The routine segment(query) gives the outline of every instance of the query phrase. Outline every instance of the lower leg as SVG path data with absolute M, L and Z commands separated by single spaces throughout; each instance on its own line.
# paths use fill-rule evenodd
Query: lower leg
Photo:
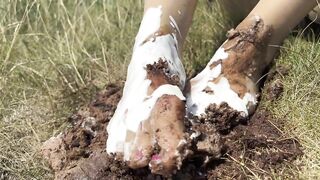
M 272 44 L 280 44 L 293 28 L 317 5 L 317 0 L 307 0 L 309 1 L 301 0 L 261 0 L 256 6 L 250 13 L 247 17 L 254 16 L 259 16 L 263 20 L 265 25 L 272 27 L 274 32 L 271 37 L 270 42 Z
M 259 70 L 255 73 L 257 75 L 253 79 L 255 82 L 260 79 L 261 75 L 264 70 L 270 63 L 273 59 L 275 52 L 279 50 L 278 47 L 282 43 L 284 39 L 290 32 L 317 4 L 317 0 L 307 0 L 309 1 L 301 0 L 261 0 L 250 13 L 244 21 L 238 25 L 237 29 L 242 29 L 248 27 L 248 21 L 255 17 L 259 17 L 263 22 L 264 26 L 270 28 L 271 31 L 266 48 L 262 50 L 266 51 L 265 58 L 261 59 L 257 59 L 257 66 L 260 66 Z
M 137 34 L 132 57 L 128 70 L 127 77 L 122 98 L 118 105 L 117 109 L 108 126 L 107 153 L 124 153 L 124 161 L 128 161 L 129 166 L 133 168 L 139 168 L 149 165 L 151 170 L 155 173 L 166 175 L 170 174 L 176 169 L 180 167 L 181 157 L 183 153 L 179 151 L 181 143 L 184 141 L 184 131 L 183 120 L 185 111 L 184 106 L 184 102 L 185 98 L 182 93 L 185 83 L 185 73 L 181 61 L 181 50 L 191 22 L 196 3 L 196 0 L 181 0 L 177 1 L 165 0 L 146 0 L 144 14 L 138 34 Z M 169 138 L 168 134 L 172 134 Z
M 197 3 L 197 0 L 185 0 L 173 1 L 175 2 L 168 0 L 146 0 L 145 3 L 145 14 L 150 8 L 154 8 L 161 7 L 161 11 L 160 26 L 159 30 L 164 32 L 165 33 L 172 33 L 176 31 L 179 44 L 180 51 L 183 45 L 190 26 L 192 21 L 193 14 Z

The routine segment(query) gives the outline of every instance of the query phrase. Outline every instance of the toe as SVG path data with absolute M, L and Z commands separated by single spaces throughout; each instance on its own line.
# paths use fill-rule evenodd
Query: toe
M 139 129 L 135 138 L 133 146 L 128 164 L 131 168 L 135 169 L 145 167 L 147 166 L 151 158 L 151 155 L 153 150 L 152 137 L 153 137 L 152 130 L 150 126 L 150 121 L 148 120 L 144 120 L 140 125 Z
M 165 95 L 158 99 L 151 116 L 151 125 L 154 129 L 155 135 L 155 139 L 160 151 L 154 153 L 151 160 L 149 164 L 150 168 L 153 173 L 160 174 L 165 176 L 169 176 L 176 170 L 180 168 L 182 160 L 184 159 L 184 154 L 185 146 L 186 142 L 184 136 L 184 126 L 183 122 L 185 114 L 185 103 L 175 96 Z

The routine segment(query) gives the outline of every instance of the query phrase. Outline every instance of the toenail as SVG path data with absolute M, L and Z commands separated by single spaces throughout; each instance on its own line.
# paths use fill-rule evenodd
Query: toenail
M 153 162 L 154 161 L 160 161 L 161 160 L 161 156 L 158 154 L 154 155 L 152 157 Z
M 143 154 L 141 150 L 139 151 L 137 151 L 136 154 L 136 160 L 139 160 L 143 158 Z

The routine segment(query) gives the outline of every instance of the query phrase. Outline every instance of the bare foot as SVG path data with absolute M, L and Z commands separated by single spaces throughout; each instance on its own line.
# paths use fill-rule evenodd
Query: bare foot
M 185 115 L 185 98 L 181 91 L 185 85 L 185 73 L 179 57 L 179 47 L 176 36 L 177 30 L 172 22 L 172 27 L 157 27 L 153 33 L 153 27 L 148 27 L 157 17 L 143 19 L 139 32 L 137 36 L 131 62 L 128 68 L 127 78 L 124 89 L 123 96 L 117 107 L 116 111 L 107 128 L 108 133 L 107 148 L 107 153 L 123 154 L 124 161 L 127 161 L 130 168 L 139 168 L 149 166 L 153 173 L 169 176 L 176 170 L 180 168 L 181 162 L 185 156 L 186 148 L 185 148 L 184 126 L 183 122 Z M 150 9 L 146 13 L 145 17 L 149 17 L 148 12 L 153 11 L 150 15 L 157 15 L 157 8 Z
M 227 104 L 229 110 L 238 112 L 238 115 L 242 117 L 246 117 L 254 112 L 257 102 L 258 92 L 257 83 L 259 80 L 269 61 L 266 60 L 267 56 L 272 57 L 267 54 L 267 47 L 271 34 L 271 28 L 263 24 L 263 20 L 256 16 L 255 16 L 244 21 L 234 30 L 228 31 L 228 39 L 217 51 L 204 70 L 190 81 L 190 88 L 187 97 L 187 102 L 188 112 L 196 116 L 208 116 L 207 111 L 218 109 L 222 104 L 224 109 Z
M 148 119 L 140 123 L 132 148 L 131 154 L 128 162 L 130 167 L 135 168 L 143 167 L 149 164 L 150 168 L 153 173 L 161 174 L 167 176 L 171 174 L 180 167 L 182 161 L 185 156 L 186 148 L 185 150 L 186 141 L 184 135 L 184 125 L 183 123 L 185 115 L 185 103 L 182 99 L 184 98 L 178 86 L 170 85 L 178 83 L 175 78 L 169 78 L 165 73 L 168 67 L 168 63 L 160 59 L 159 62 L 152 65 L 147 65 L 147 77 L 152 81 L 149 91 L 153 91 L 155 95 L 164 90 L 168 91 L 168 93 L 163 95 L 157 99 L 151 111 Z

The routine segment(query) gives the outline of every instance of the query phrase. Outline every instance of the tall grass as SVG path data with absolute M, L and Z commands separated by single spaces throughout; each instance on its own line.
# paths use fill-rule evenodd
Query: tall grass
M 15 179 L 52 179 L 53 175 L 48 166 L 41 158 L 38 153 L 41 143 L 50 137 L 58 134 L 67 126 L 66 119 L 79 107 L 89 101 L 94 93 L 108 83 L 115 82 L 120 83 L 124 81 L 127 66 L 130 60 L 131 51 L 143 12 L 143 0 L 2 0 L 0 4 L 0 178 Z M 315 149 L 319 136 L 319 121 L 314 120 L 319 117 L 317 105 L 319 97 L 316 80 L 318 71 L 314 68 L 311 72 L 309 66 L 318 64 L 315 60 L 319 56 L 311 56 L 310 52 L 303 49 L 312 49 L 313 54 L 319 51 L 320 45 L 313 40 L 306 42 L 302 40 L 293 38 L 284 46 L 295 51 L 283 50 L 280 63 L 292 63 L 295 67 L 292 76 L 299 76 L 302 72 L 306 72 L 304 76 L 309 77 L 308 81 L 303 81 L 302 77 L 290 77 L 286 86 L 287 91 L 283 101 L 273 105 L 274 109 L 282 109 L 275 113 L 279 116 L 295 107 L 295 112 L 287 116 L 292 120 L 287 127 L 294 127 L 298 121 L 299 126 L 294 132 L 303 139 L 307 152 L 313 153 L 302 160 L 306 165 L 305 178 L 308 172 L 317 172 L 319 165 L 310 159 L 319 159 L 319 152 Z M 202 68 L 225 38 L 224 34 L 232 25 L 224 15 L 218 4 L 208 5 L 208 1 L 199 1 L 193 24 L 184 48 L 184 63 L 188 73 L 192 74 Z M 310 65 L 304 66 L 294 65 L 302 60 Z M 306 110 L 308 103 L 312 105 L 312 109 Z M 302 122 L 303 117 L 308 117 L 308 121 Z M 298 49 L 300 56 L 295 55 Z M 298 103 L 302 99 L 304 104 Z
M 306 38 L 290 37 L 286 42 L 277 63 L 290 68 L 288 76 L 285 76 L 282 80 L 284 87 L 284 93 L 280 100 L 273 102 L 263 101 L 264 105 L 268 107 L 273 113 L 276 118 L 282 121 L 284 132 L 292 137 L 297 138 L 302 145 L 304 150 L 304 156 L 299 159 L 296 163 L 300 170 L 297 174 L 297 178 L 304 179 L 318 179 L 320 176 L 320 77 L 320 45 L 319 34 L 317 37 L 311 33 Z
M 66 118 L 78 107 L 89 101 L 92 94 L 107 83 L 119 81 L 124 77 L 126 70 L 126 65 L 129 61 L 134 35 L 139 25 L 139 20 L 142 14 L 142 1 L 87 1 L 83 0 L 67 1 L 28 0 L 22 1 L 18 0 L 0 1 L 1 32 L 0 37 L 0 159 L 0 175 L 22 179 L 51 177 L 49 167 L 37 156 L 40 143 L 49 137 L 58 133 L 66 124 Z

